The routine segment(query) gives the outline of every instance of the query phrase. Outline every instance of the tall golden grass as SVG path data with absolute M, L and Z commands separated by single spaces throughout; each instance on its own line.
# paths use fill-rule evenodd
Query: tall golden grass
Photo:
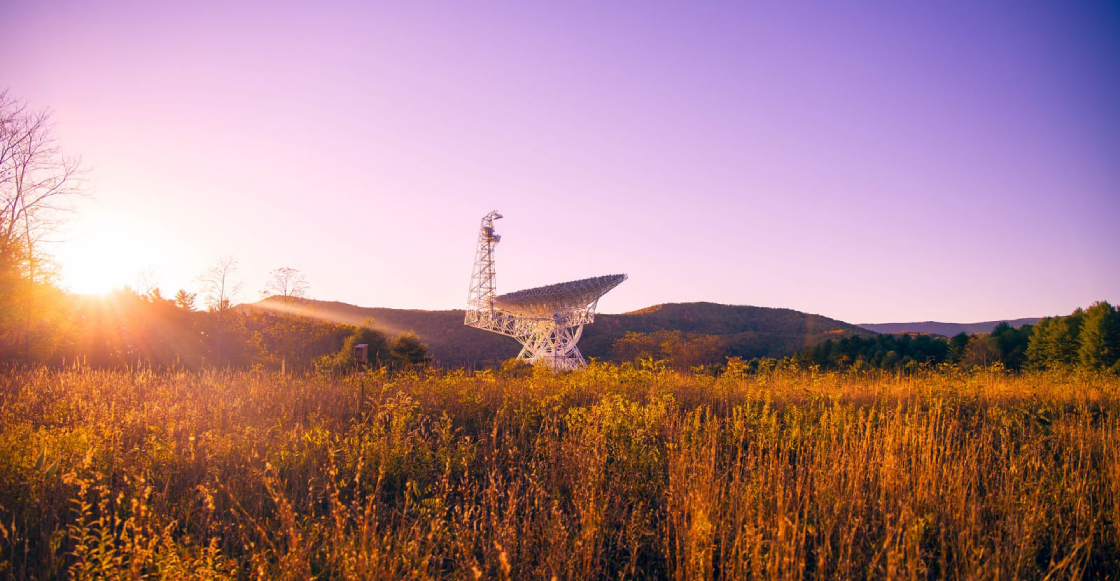
M 582 373 L 509 376 L 493 372 L 335 378 L 257 373 L 177 373 L 26 370 L 0 375 L 0 576 L 12 578 L 323 579 L 1047 579 L 1118 578 L 1120 559 L 1120 378 L 1105 375 L 938 371 L 909 375 L 862 375 L 783 370 L 748 375 L 734 368 L 719 378 L 640 368 L 594 365 Z M 361 382 L 368 400 L 359 411 Z

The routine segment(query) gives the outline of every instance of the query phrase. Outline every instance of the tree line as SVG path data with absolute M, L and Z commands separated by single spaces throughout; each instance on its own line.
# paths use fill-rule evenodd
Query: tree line
M 160 369 L 201 369 L 212 368 L 312 370 L 336 372 L 355 369 L 352 352 L 354 344 L 368 344 L 371 365 L 399 369 L 427 365 L 431 360 L 426 347 L 412 332 L 390 337 L 373 327 L 372 321 L 360 326 L 333 323 L 309 317 L 245 306 L 195 310 L 191 295 L 180 292 L 175 299 L 164 298 L 157 290 L 144 295 L 126 287 L 103 296 L 81 296 L 46 287 L 36 299 L 42 319 L 29 329 L 8 320 L 10 313 L 0 313 L 0 360 L 10 365 L 58 367 L 76 365 L 107 369 L 144 367 Z
M 1079 308 L 1069 315 L 1045 318 L 1036 324 L 1013 327 L 1006 322 L 999 323 L 988 333 L 961 333 L 952 337 L 915 333 L 881 334 L 870 336 L 853 335 L 821 341 L 783 359 L 743 357 L 729 337 L 667 329 L 648 333 L 630 332 L 612 343 L 609 359 L 620 363 L 646 362 L 679 370 L 721 373 L 731 359 L 751 370 L 779 364 L 835 370 L 907 370 L 946 364 L 968 368 L 1001 365 L 1008 370 L 1087 369 L 1120 373 L 1120 313 L 1108 301 L 1100 301 L 1085 309 Z
M 1033 325 L 1024 325 L 1015 329 L 1005 322 L 998 323 L 990 333 L 972 335 L 961 333 L 950 338 L 915 334 L 880 335 L 868 338 L 855 336 L 836 340 L 828 340 L 799 352 L 795 359 L 805 365 L 815 365 L 825 369 L 874 368 L 891 370 L 912 368 L 922 365 L 952 364 L 966 367 L 987 366 L 998 363 L 1011 370 L 1083 369 L 1104 370 L 1120 373 L 1120 314 L 1115 307 L 1106 301 L 1098 301 L 1086 309 L 1079 308 L 1067 316 L 1048 317 Z

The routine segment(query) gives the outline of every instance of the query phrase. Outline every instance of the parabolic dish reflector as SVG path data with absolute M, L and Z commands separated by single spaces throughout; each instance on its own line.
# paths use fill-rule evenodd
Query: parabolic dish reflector
M 628 278 L 626 274 L 615 274 L 526 289 L 494 297 L 494 305 L 502 310 L 519 315 L 535 317 L 550 317 L 561 311 L 586 307 Z
M 513 337 L 523 345 L 517 358 L 536 365 L 547 366 L 556 371 L 572 370 L 584 367 L 586 362 L 576 345 L 582 333 L 584 325 L 592 323 L 599 298 L 628 278 L 625 274 L 603 276 L 528 289 L 502 295 L 495 293 L 494 249 L 501 237 L 494 230 L 494 221 L 502 217 L 497 211 L 493 211 L 483 217 L 480 225 L 475 261 L 464 319 L 464 325 Z

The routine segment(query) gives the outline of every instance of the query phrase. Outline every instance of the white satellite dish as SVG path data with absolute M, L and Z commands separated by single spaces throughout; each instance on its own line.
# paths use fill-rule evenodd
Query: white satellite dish
M 513 337 L 524 345 L 518 357 L 535 365 L 544 365 L 558 371 L 582 368 L 586 363 L 576 346 L 584 325 L 592 323 L 599 298 L 628 278 L 625 274 L 608 275 L 533 288 L 496 296 L 493 250 L 501 237 L 494 230 L 493 221 L 503 217 L 494 210 L 482 219 L 465 320 L 466 325 Z

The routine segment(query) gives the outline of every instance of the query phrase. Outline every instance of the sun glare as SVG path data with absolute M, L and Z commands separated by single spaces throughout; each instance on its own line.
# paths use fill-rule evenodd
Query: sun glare
M 56 254 L 59 265 L 62 285 L 73 292 L 83 294 L 102 294 L 127 286 L 136 288 L 144 271 L 158 271 L 161 260 L 160 245 L 151 237 L 132 224 L 116 221 L 90 223 L 61 244 Z M 148 274 L 150 278 L 157 278 L 158 272 Z M 152 284 L 160 280 L 150 280 Z

